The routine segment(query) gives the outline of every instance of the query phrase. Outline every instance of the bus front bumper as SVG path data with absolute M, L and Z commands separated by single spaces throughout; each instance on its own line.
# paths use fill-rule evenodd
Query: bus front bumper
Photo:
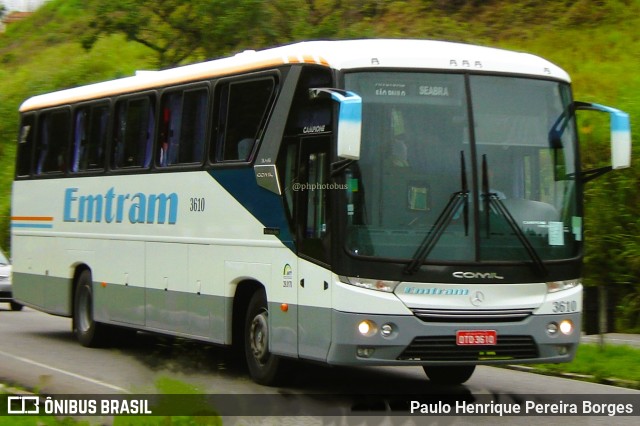
M 580 313 L 557 315 L 531 315 L 522 321 L 493 323 L 461 323 L 425 322 L 415 316 L 352 314 L 333 310 L 332 323 L 332 344 L 328 354 L 327 363 L 337 365 L 443 365 L 545 363 L 570 362 L 575 355 L 580 335 Z M 491 345 L 457 345 L 456 336 L 458 331 L 487 331 L 496 335 L 496 343 Z M 575 326 L 568 336 L 558 330 L 554 333 L 549 332 L 551 322 L 557 324 L 568 319 Z

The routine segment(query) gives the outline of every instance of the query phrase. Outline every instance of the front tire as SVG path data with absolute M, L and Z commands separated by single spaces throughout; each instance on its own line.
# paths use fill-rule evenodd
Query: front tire
M 423 366 L 423 368 L 430 381 L 435 384 L 444 385 L 458 385 L 467 381 L 472 375 L 475 369 L 476 365 L 463 365 L 461 366 Z
M 284 362 L 279 356 L 272 354 L 269 350 L 269 314 L 265 291 L 261 289 L 254 293 L 249 303 L 245 322 L 244 345 L 245 355 L 249 371 L 252 378 L 256 383 L 264 385 L 272 386 L 281 382 L 283 378 Z
M 10 302 L 10 307 L 12 311 L 20 311 L 23 309 L 23 305 L 17 302 L 13 301 Z
M 104 346 L 109 343 L 110 339 L 109 326 L 96 322 L 93 316 L 93 299 L 92 278 L 90 270 L 84 270 L 79 274 L 75 292 L 73 318 L 73 330 L 78 341 L 85 347 L 99 347 Z

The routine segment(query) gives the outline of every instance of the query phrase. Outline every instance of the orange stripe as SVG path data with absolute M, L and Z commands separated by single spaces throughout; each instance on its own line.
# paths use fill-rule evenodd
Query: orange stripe
M 204 80 L 268 68 L 276 67 L 285 63 L 285 59 L 275 57 L 240 65 L 230 65 L 223 68 L 217 68 L 213 60 L 211 68 L 192 72 L 186 75 L 176 76 L 167 71 L 161 80 L 156 81 L 152 79 L 147 82 L 141 79 L 136 79 L 126 86 L 115 89 L 109 86 L 108 83 L 114 83 L 118 79 L 95 84 L 103 86 L 92 91 L 76 94 L 66 94 L 62 90 L 58 99 L 49 99 L 33 101 L 26 107 L 21 107 L 20 112 L 25 112 L 53 106 L 95 99 L 151 89 L 168 85 L 175 85 Z M 301 59 L 295 56 L 288 56 L 289 63 L 318 63 L 325 66 L 330 64 L 323 58 L 317 61 L 310 55 L 303 55 Z M 75 89 L 84 88 L 80 86 Z
M 13 216 L 12 215 L 11 220 L 16 221 L 53 221 L 53 217 L 33 216 Z
M 104 86 L 89 92 L 73 95 L 66 94 L 62 90 L 59 99 L 51 100 L 37 100 L 37 102 L 31 101 L 30 106 L 20 108 L 20 112 L 25 112 L 53 106 L 95 99 L 151 89 L 168 85 L 175 85 L 215 78 L 257 70 L 276 67 L 285 63 L 284 58 L 272 58 L 240 65 L 230 65 L 223 68 L 216 68 L 214 63 L 211 69 L 200 70 L 191 72 L 187 75 L 175 76 L 168 72 L 164 74 L 162 79 L 157 81 L 152 79 L 148 83 L 141 79 L 137 79 L 133 81 L 128 86 L 115 89 L 110 87 L 105 83 L 115 83 L 117 79 L 100 83 L 96 83 L 97 85 L 104 84 Z M 291 55 L 289 58 L 290 63 L 301 63 L 299 59 Z M 316 63 L 311 56 L 305 55 L 303 61 L 307 62 Z M 82 85 L 74 89 L 83 89 Z

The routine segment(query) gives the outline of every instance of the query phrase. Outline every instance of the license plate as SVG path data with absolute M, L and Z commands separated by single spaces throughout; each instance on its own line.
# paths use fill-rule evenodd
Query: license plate
M 471 331 L 461 330 L 456 332 L 456 344 L 460 346 L 464 346 L 468 345 L 472 346 L 476 345 L 478 346 L 493 345 L 497 345 L 497 332 L 494 330 L 473 330 Z

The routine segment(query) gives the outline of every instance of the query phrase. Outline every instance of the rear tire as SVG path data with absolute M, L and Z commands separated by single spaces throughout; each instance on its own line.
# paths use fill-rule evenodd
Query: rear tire
M 23 309 L 23 305 L 17 302 L 13 301 L 10 302 L 10 307 L 12 311 L 20 311 Z
M 95 321 L 93 315 L 93 302 L 92 279 L 90 270 L 83 270 L 79 276 L 75 292 L 73 318 L 73 331 L 76 337 L 81 344 L 86 347 L 99 347 L 107 345 L 110 341 L 110 330 L 108 326 Z
M 257 384 L 272 386 L 282 382 L 285 367 L 285 361 L 280 357 L 269 352 L 269 314 L 266 297 L 264 290 L 260 289 L 254 293 L 248 305 L 244 331 L 244 346 L 245 356 L 251 377 Z
M 435 384 L 444 385 L 458 385 L 467 381 L 472 375 L 475 369 L 476 365 L 463 365 L 461 366 L 423 366 L 423 368 L 430 381 Z

